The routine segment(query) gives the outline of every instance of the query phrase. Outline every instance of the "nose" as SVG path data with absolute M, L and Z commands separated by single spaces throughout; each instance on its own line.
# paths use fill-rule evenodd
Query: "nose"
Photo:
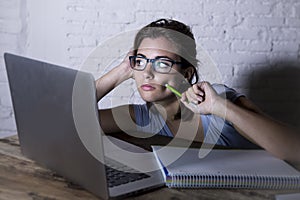
M 153 72 L 153 68 L 152 64 L 154 64 L 152 62 L 148 62 L 146 65 L 146 67 L 143 71 L 144 78 L 148 79 L 152 79 L 154 76 Z

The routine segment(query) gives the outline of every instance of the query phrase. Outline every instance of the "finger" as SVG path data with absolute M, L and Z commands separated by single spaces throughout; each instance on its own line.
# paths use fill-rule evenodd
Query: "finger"
M 205 98 L 203 96 L 199 96 L 197 97 L 198 103 L 201 103 L 205 101 Z
M 199 86 L 202 91 L 207 91 L 205 90 L 211 87 L 211 84 L 209 82 L 205 81 L 204 81 L 200 83 Z
M 188 101 L 194 103 L 194 104 L 198 104 L 198 97 L 194 92 L 192 88 L 190 88 L 189 88 L 187 93 L 186 91 L 186 94 Z
M 199 110 L 198 105 L 196 105 L 187 101 L 183 101 L 182 99 L 182 102 L 184 105 L 186 107 L 190 110 L 195 113 L 199 113 Z
M 186 93 L 184 93 L 186 92 L 182 93 L 181 101 L 183 102 L 187 101 Z
M 201 89 L 199 84 L 194 84 L 192 87 L 194 91 L 194 93 L 200 96 L 204 96 L 204 93 Z
M 191 89 L 192 91 L 192 92 L 190 91 L 188 92 L 191 92 L 191 96 L 194 99 L 193 102 L 197 102 L 195 100 L 200 101 L 200 102 L 204 101 L 204 97 L 205 93 L 201 90 L 200 91 L 199 86 L 195 85 L 193 85 Z M 197 103 L 199 103 L 198 101 Z

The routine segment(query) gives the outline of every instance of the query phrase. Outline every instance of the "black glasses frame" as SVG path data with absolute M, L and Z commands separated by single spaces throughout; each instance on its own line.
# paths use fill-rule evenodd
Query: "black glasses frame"
M 137 71 L 143 71 L 146 67 L 149 62 L 152 64 L 156 62 L 158 60 L 162 60 L 166 61 L 171 62 L 172 66 L 171 64 L 169 71 L 165 72 L 161 72 L 157 71 L 155 67 L 153 67 L 154 71 L 158 72 L 159 73 L 169 73 L 171 70 L 174 64 L 182 64 L 182 62 L 171 60 L 173 59 L 163 58 L 157 58 L 151 59 L 141 56 L 129 56 L 130 64 L 131 68 Z M 141 58 L 145 60 L 146 62 L 145 66 L 143 67 L 145 68 L 140 69 L 136 69 L 135 66 L 132 66 L 133 60 L 137 58 Z

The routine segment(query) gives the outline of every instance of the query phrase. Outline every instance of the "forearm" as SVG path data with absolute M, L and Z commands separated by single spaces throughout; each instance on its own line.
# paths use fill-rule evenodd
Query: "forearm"
M 280 123 L 275 121 L 261 113 L 257 108 L 250 103 L 245 101 L 245 99 L 239 103 L 242 105 L 237 105 L 219 96 L 209 83 L 205 82 L 201 82 L 192 86 L 183 95 L 182 102 L 195 113 L 208 114 L 212 114 L 220 117 L 232 123 L 239 132 L 242 135 L 246 138 L 259 145 L 271 153 L 280 158 L 300 165 L 300 134 L 296 131 Z M 188 102 L 200 102 L 195 106 L 191 106 Z
M 122 64 L 117 67 L 114 68 L 106 74 L 96 80 L 96 87 L 97 97 L 97 101 L 101 100 L 104 96 L 121 83 L 126 80 L 130 78 L 127 74 L 126 68 L 121 66 Z
M 244 136 L 250 139 L 268 151 L 272 153 L 278 157 L 285 160 L 293 162 L 300 162 L 300 136 L 297 132 L 282 124 L 273 120 L 267 116 L 245 109 L 234 104 L 229 101 L 225 100 L 220 102 L 216 109 L 218 113 L 215 113 L 218 115 L 233 123 L 235 127 L 237 127 Z M 223 111 L 226 110 L 226 112 Z

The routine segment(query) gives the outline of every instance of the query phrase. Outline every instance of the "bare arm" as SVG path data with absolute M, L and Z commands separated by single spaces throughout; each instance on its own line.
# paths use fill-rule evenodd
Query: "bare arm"
M 97 102 L 98 101 L 99 101 L 108 93 L 117 86 L 124 81 L 133 77 L 133 72 L 130 66 L 129 59 L 129 55 L 131 55 L 131 52 L 129 52 L 122 62 L 121 64 L 114 68 L 106 74 L 96 80 Z
M 240 106 L 233 103 L 220 97 L 207 82 L 204 82 L 195 86 L 187 92 L 189 94 L 184 94 L 182 101 L 189 107 L 189 105 L 184 101 L 189 98 L 189 101 L 203 101 L 196 107 L 190 107 L 195 112 L 206 114 L 213 114 L 232 122 L 239 132 L 244 136 L 262 147 L 276 156 L 287 161 L 297 164 L 300 164 L 300 135 L 298 132 L 283 124 L 274 120 L 258 111 L 249 100 L 242 99 L 242 102 L 239 102 Z
M 132 122 L 134 119 L 134 114 L 132 106 L 128 105 L 123 105 L 125 106 L 120 106 L 115 108 L 102 110 L 99 110 L 100 122 L 102 130 L 107 133 L 111 133 L 123 131 L 129 131 L 135 127 Z M 96 80 L 96 89 L 97 101 L 99 101 L 108 93 L 124 81 L 132 78 L 133 73 L 129 63 L 129 55 L 131 55 L 131 52 L 129 52 L 120 65 L 117 66 L 110 71 L 106 74 Z
M 124 106 L 119 106 L 111 109 L 99 110 L 100 123 L 102 130 L 106 133 L 130 132 L 135 132 L 136 130 L 135 118 L 134 113 L 133 107 L 130 105 L 122 105 Z
M 226 106 L 224 103 L 220 103 L 219 107 L 223 109 L 227 106 L 227 115 L 223 117 L 237 126 L 241 133 L 250 138 L 259 145 L 280 158 L 292 162 L 300 162 L 300 156 L 298 152 L 300 152 L 300 135 L 287 126 L 275 121 L 267 116 L 244 109 L 228 101 Z

